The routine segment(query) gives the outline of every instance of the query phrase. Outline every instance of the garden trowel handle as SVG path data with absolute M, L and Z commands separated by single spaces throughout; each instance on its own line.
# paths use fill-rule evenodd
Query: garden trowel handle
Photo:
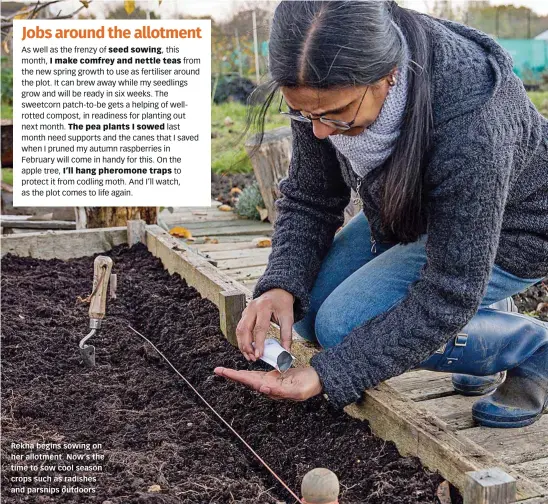
M 97 256 L 94 262 L 94 275 L 93 288 L 90 302 L 89 315 L 90 319 L 103 319 L 105 315 L 106 309 L 107 290 L 112 268 L 113 262 L 111 258 L 106 256 Z

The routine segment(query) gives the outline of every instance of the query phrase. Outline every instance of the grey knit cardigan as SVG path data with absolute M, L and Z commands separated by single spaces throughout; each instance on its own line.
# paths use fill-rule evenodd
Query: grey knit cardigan
M 338 408 L 360 399 L 364 390 L 416 366 L 457 333 L 475 314 L 485 293 L 493 263 L 523 279 L 548 276 L 548 121 L 542 117 L 528 98 L 521 81 L 513 74 L 511 57 L 490 36 L 463 25 L 419 15 L 434 49 L 430 74 L 434 113 L 433 145 L 424 174 L 424 230 L 427 234 L 427 259 L 419 280 L 410 286 L 407 296 L 392 308 L 353 330 L 340 345 L 320 352 L 311 359 L 331 403 Z M 343 219 L 343 211 L 350 199 L 350 188 L 356 188 L 356 178 L 347 159 L 337 152 L 330 141 L 314 138 L 311 125 L 292 121 L 293 148 L 288 177 L 281 182 L 271 254 L 267 268 L 254 290 L 254 298 L 273 288 L 281 288 L 295 295 L 295 322 L 303 317 L 309 305 L 309 295 L 322 262 Z M 366 175 L 360 190 L 366 215 L 375 241 L 383 243 L 397 243 L 396 239 L 382 232 L 379 212 L 383 181 L 382 165 Z

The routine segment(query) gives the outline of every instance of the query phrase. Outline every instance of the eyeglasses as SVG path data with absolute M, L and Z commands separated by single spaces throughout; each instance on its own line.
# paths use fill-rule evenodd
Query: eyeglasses
M 348 130 L 352 128 L 355 122 L 364 99 L 366 94 L 369 89 L 369 85 L 362 97 L 354 118 L 353 120 L 349 122 L 333 119 L 327 118 L 322 115 L 318 117 L 314 118 L 309 116 L 305 116 L 299 112 L 285 112 L 281 110 L 282 104 L 285 97 L 282 96 L 279 106 L 279 113 L 289 117 L 293 120 L 310 123 L 315 120 L 318 120 L 322 123 L 330 127 L 340 130 L 344 131 Z

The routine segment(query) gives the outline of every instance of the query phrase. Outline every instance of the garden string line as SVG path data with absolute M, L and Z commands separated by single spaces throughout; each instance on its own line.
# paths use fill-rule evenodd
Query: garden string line
M 303 502 L 279 476 L 269 466 L 242 437 L 206 400 L 164 355 L 149 339 L 135 329 L 131 325 L 127 325 L 130 329 L 151 345 L 154 349 L 167 363 L 184 381 L 201 400 L 227 427 L 251 452 L 257 459 L 281 484 L 296 500 L 300 504 L 304 504 Z

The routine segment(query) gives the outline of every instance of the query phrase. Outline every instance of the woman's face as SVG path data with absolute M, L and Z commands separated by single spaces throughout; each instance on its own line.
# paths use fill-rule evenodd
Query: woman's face
M 362 132 L 375 121 L 387 96 L 389 87 L 387 80 L 383 80 L 371 86 L 360 86 L 343 88 L 319 89 L 304 87 L 292 88 L 282 87 L 281 90 L 285 100 L 292 109 L 299 111 L 305 116 L 315 118 L 322 116 L 329 119 L 335 119 L 350 122 L 355 119 L 353 127 L 347 131 L 342 131 L 325 124 L 318 120 L 312 121 L 314 134 L 318 139 L 323 139 L 331 135 L 345 135 L 354 136 Z

